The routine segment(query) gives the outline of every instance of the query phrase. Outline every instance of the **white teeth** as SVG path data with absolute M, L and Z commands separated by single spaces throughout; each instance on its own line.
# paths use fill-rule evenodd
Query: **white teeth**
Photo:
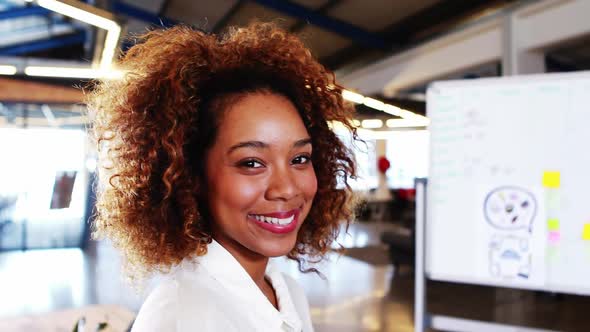
M 289 217 L 284 219 L 278 219 L 278 223 L 281 225 L 286 225 L 292 222 L 294 218 L 294 216 Z
M 258 215 L 252 215 L 254 216 L 256 220 L 272 224 L 279 225 L 285 225 L 289 224 L 294 220 L 294 216 L 293 215 L 287 218 L 282 218 L 284 219 L 279 218 L 275 218 L 266 216 Z

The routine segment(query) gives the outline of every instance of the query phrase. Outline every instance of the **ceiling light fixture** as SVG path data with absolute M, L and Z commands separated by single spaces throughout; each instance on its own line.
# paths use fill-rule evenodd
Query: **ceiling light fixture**
M 363 101 L 363 104 L 374 109 L 382 111 L 384 110 L 385 104 L 382 102 L 373 98 L 365 97 Z
M 17 71 L 17 67 L 9 65 L 0 65 L 0 75 L 15 75 Z
M 413 120 L 413 123 L 422 123 L 418 126 L 427 126 L 430 122 L 428 118 L 424 116 L 415 113 L 383 102 L 348 90 L 342 90 L 342 97 L 346 100 L 359 104 L 363 104 L 368 107 L 396 116 L 403 118 L 401 119 L 390 119 L 395 121 L 402 120 Z M 409 127 L 416 127 L 414 125 Z M 390 128 L 396 128 L 395 126 Z
M 60 1 L 52 0 L 37 0 L 38 5 L 58 13 L 89 24 L 102 29 L 107 30 L 107 33 L 101 58 L 100 67 L 104 69 L 110 67 L 114 57 L 121 31 L 119 24 L 113 20 L 108 18 L 111 14 L 107 12 L 86 4 L 79 1 L 64 0 Z
M 395 116 L 402 117 L 403 113 L 404 110 L 396 106 L 390 105 L 391 104 L 386 104 L 384 107 L 383 111 L 387 113 Z
M 115 70 L 108 70 L 88 68 L 62 67 L 29 66 L 25 68 L 25 74 L 29 76 L 54 77 L 69 78 L 81 78 L 92 79 L 96 78 L 113 79 L 119 79 L 123 77 L 124 73 L 123 71 Z
M 367 120 L 362 120 L 361 124 L 363 128 L 370 129 L 375 129 L 383 127 L 383 121 L 379 119 L 365 119 Z
M 45 8 L 65 16 L 78 20 L 107 31 L 99 64 L 98 69 L 91 67 L 86 68 L 68 67 L 51 67 L 29 66 L 25 68 L 25 74 L 31 76 L 45 76 L 70 78 L 119 78 L 123 76 L 117 71 L 112 69 L 112 64 L 115 57 L 119 39 L 121 34 L 121 26 L 114 20 L 114 16 L 108 12 L 79 1 L 71 0 L 37 0 L 38 5 Z
M 363 95 L 347 90 L 343 90 L 342 93 L 342 95 L 344 99 L 358 104 L 362 104 L 364 100 L 365 97 Z

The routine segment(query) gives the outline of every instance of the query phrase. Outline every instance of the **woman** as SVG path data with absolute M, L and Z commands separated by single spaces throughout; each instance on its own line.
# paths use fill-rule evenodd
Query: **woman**
M 271 24 L 256 23 L 246 28 L 232 30 L 221 37 L 182 27 L 150 32 L 124 56 L 120 64 L 128 72 L 123 80 L 101 82 L 89 96 L 89 107 L 96 112 L 94 128 L 104 159 L 97 205 L 96 233 L 110 238 L 123 252 L 132 276 L 143 277 L 154 272 L 163 272 L 167 277 L 150 295 L 143 305 L 134 324 L 133 331 L 312 331 L 307 299 L 295 281 L 268 266 L 269 257 L 285 256 L 297 261 L 302 272 L 315 271 L 305 266 L 308 260 L 318 261 L 328 252 L 342 223 L 352 219 L 352 196 L 346 180 L 355 175 L 355 165 L 350 153 L 328 126 L 329 121 L 341 122 L 357 136 L 351 124 L 351 107 L 344 103 L 333 75 L 317 62 L 298 39 Z

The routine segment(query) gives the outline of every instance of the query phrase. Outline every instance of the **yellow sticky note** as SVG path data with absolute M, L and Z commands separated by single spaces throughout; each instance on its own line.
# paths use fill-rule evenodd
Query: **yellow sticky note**
M 542 183 L 543 181 L 543 186 L 547 188 L 559 188 L 560 186 L 560 172 L 556 171 L 545 171 L 543 174 L 543 178 Z
M 583 239 L 586 240 L 590 240 L 590 223 L 586 223 L 584 226 L 583 231 Z
M 548 219 L 548 228 L 550 231 L 554 231 L 559 230 L 559 224 L 560 226 L 559 219 L 555 218 L 551 218 L 553 219 Z

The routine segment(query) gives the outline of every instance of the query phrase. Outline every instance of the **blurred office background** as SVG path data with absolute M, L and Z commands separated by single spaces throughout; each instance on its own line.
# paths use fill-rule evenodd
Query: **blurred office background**
M 54 1 L 0 0 L 0 331 L 70 331 L 82 316 L 89 325 L 105 321 L 113 331 L 126 331 L 146 293 L 131 289 L 120 276 L 120 258 L 108 242 L 89 240 L 97 152 L 87 138 L 88 121 L 81 88 L 95 77 L 118 75 L 109 68 L 113 58 L 133 45 L 133 35 L 182 23 L 218 34 L 229 26 L 244 25 L 253 19 L 272 20 L 301 37 L 322 64 L 335 71 L 337 79 L 347 90 L 345 98 L 355 103 L 360 135 L 368 144 L 355 147 L 361 176 L 352 186 L 366 201 L 348 234 L 342 234 L 339 242 L 350 250 L 341 257 L 337 251 L 319 268 L 328 278 L 299 274 L 292 262 L 276 261 L 305 286 L 310 302 L 316 331 L 413 331 L 413 288 L 415 197 L 414 178 L 428 178 L 429 134 L 426 113 L 426 88 L 434 80 L 465 79 L 536 73 L 590 70 L 590 2 L 585 0 L 413 0 L 248 0 L 126 0 Z M 588 331 L 590 300 L 581 296 L 431 282 L 430 310 L 491 321 L 568 331 Z M 386 159 L 390 166 L 384 173 L 378 166 Z

